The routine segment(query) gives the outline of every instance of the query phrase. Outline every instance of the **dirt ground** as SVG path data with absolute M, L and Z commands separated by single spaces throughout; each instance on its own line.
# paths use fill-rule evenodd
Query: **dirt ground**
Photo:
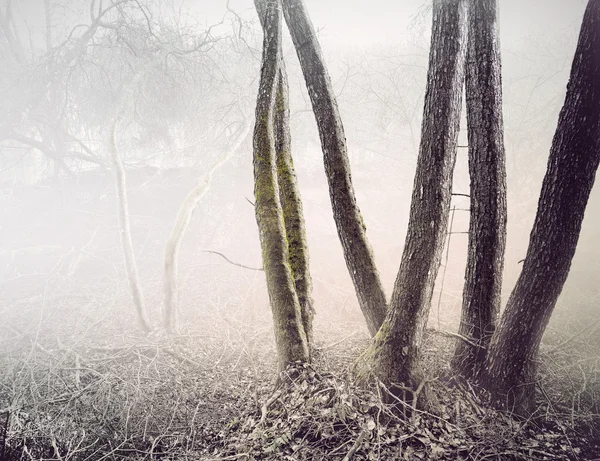
M 317 315 L 315 331 L 317 349 L 313 366 L 290 371 L 283 384 L 276 388 L 274 341 L 268 308 L 223 311 L 209 308 L 184 313 L 180 335 L 168 336 L 157 333 L 145 337 L 138 332 L 125 288 L 95 283 L 75 291 L 62 284 L 49 283 L 41 296 L 4 304 L 1 314 L 4 321 L 0 328 L 0 458 L 25 460 L 176 459 L 206 460 L 263 459 L 383 460 L 390 459 L 535 459 L 600 460 L 600 358 L 593 328 L 574 330 L 552 328 L 542 348 L 538 388 L 539 411 L 527 422 L 480 407 L 470 390 L 448 387 L 448 362 L 455 340 L 450 334 L 430 330 L 424 345 L 424 365 L 430 387 L 439 403 L 437 413 L 399 411 L 383 401 L 384 389 L 358 389 L 352 382 L 350 367 L 369 341 L 365 326 L 357 314 L 343 312 Z M 150 305 L 159 303 L 157 294 L 146 299 Z
M 7 192 L 1 204 L 5 221 L 0 234 L 0 460 L 98 460 L 137 459 L 210 460 L 387 460 L 391 459 L 504 460 L 600 460 L 600 327 L 596 300 L 577 286 L 583 306 L 558 306 L 539 354 L 538 410 L 527 422 L 480 406 L 471 389 L 452 387 L 448 367 L 455 339 L 452 335 L 460 313 L 460 295 L 464 270 L 448 270 L 443 298 L 434 295 L 429 333 L 422 348 L 427 383 L 437 403 L 435 412 L 413 411 L 399 402 L 387 403 L 385 388 L 360 389 L 353 384 L 351 368 L 370 340 L 340 255 L 336 267 L 329 265 L 334 255 L 325 252 L 330 246 L 339 252 L 334 233 L 311 253 L 317 315 L 315 319 L 315 357 L 311 367 L 290 370 L 277 388 L 273 331 L 263 273 L 233 266 L 204 249 L 226 250 L 248 266 L 260 261 L 253 211 L 243 197 L 231 198 L 232 209 L 215 205 L 196 214 L 182 250 L 180 269 L 180 333 L 171 337 L 157 332 L 145 337 L 138 329 L 122 264 L 113 201 L 103 198 L 113 187 L 103 181 L 92 194 L 88 180 L 82 192 L 66 192 L 56 200 L 43 188 Z M 181 196 L 169 197 L 162 182 L 153 192 L 146 177 L 132 182 L 132 224 L 146 304 L 154 326 L 160 324 L 162 250 Z M 244 214 L 243 233 L 226 220 Z M 189 186 L 186 182 L 177 192 L 183 197 Z

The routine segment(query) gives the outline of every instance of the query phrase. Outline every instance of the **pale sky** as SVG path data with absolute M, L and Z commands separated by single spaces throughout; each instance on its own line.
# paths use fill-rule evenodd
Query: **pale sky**
M 310 14 L 322 41 L 338 45 L 345 43 L 352 44 L 369 43 L 385 41 L 404 41 L 414 34 L 427 33 L 430 28 L 430 17 L 427 6 L 431 0 L 305 0 Z M 501 39 L 504 45 L 511 48 L 518 48 L 518 43 L 528 36 L 543 33 L 553 36 L 569 33 L 578 30 L 587 0 L 500 0 L 500 27 Z M 164 0 L 163 5 L 176 4 L 184 4 L 192 15 L 200 22 L 209 25 L 219 21 L 226 10 L 226 0 Z M 27 19 L 29 29 L 36 33 L 44 32 L 44 0 L 13 0 L 13 4 L 18 12 Z M 65 0 L 60 3 L 66 6 L 56 11 L 55 16 L 59 20 L 66 15 L 88 15 L 88 1 L 80 0 Z M 250 19 L 255 17 L 253 0 L 229 0 L 230 7 L 244 17 Z M 4 5 L 7 0 L 0 0 L 0 5 Z

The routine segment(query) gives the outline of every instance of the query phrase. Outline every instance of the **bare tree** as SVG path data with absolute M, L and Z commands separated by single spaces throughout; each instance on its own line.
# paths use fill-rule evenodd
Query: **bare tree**
M 593 185 L 600 158 L 600 40 L 600 0 L 589 0 L 583 19 L 578 43 L 573 62 L 566 96 L 552 145 L 527 252 L 522 271 L 491 342 L 486 364 L 485 386 L 491 393 L 495 405 L 522 413 L 533 411 L 535 391 L 535 361 L 543 334 L 567 277 L 576 248 L 588 199 Z
M 146 312 L 143 294 L 139 277 L 132 237 L 127 196 L 126 175 L 124 167 L 117 148 L 116 134 L 119 118 L 119 116 L 115 117 L 110 131 L 109 148 L 113 162 L 113 166 L 115 178 L 119 224 L 119 232 L 124 259 L 124 262 L 132 297 L 137 315 L 137 319 L 140 327 L 144 332 L 148 333 L 152 331 L 152 326 Z
M 312 296 L 312 281 L 309 264 L 309 254 L 303 208 L 300 191 L 292 157 L 291 144 L 289 89 L 287 73 L 284 62 L 281 58 L 277 86 L 277 92 L 274 116 L 274 130 L 277 165 L 277 177 L 288 246 L 290 265 L 301 310 L 303 326 L 310 346 L 312 342 L 312 324 L 315 311 Z M 255 5 L 264 30 L 265 6 L 264 0 L 255 0 Z
M 254 133 L 254 164 L 256 220 L 258 224 L 268 291 L 273 315 L 280 371 L 293 362 L 307 362 L 309 358 L 309 347 L 303 324 L 301 309 L 296 290 L 289 255 L 289 249 L 286 243 L 286 231 L 276 171 L 277 155 L 275 132 L 275 117 L 281 61 L 281 11 L 279 2 L 269 1 L 265 6 L 263 58 L 256 110 L 256 123 Z
M 233 146 L 203 175 L 196 185 L 188 194 L 180 206 L 171 232 L 165 246 L 164 259 L 163 287 L 164 291 L 163 320 L 163 326 L 169 332 L 175 332 L 178 326 L 178 273 L 179 253 L 183 239 L 189 226 L 194 210 L 204 195 L 209 191 L 214 173 L 229 161 L 238 150 L 250 132 L 250 124 L 246 123 Z
M 503 130 L 500 47 L 498 38 L 497 17 L 497 0 L 470 0 L 469 5 L 469 32 L 465 82 L 468 138 L 470 186 L 470 221 L 467 265 L 463 295 L 463 305 L 459 334 L 469 341 L 458 341 L 452 363 L 453 369 L 466 378 L 473 378 L 478 375 L 485 360 L 489 343 L 495 327 L 495 320 L 500 310 L 502 279 L 506 238 L 507 209 L 506 204 L 506 175 Z
M 452 179 L 455 162 L 464 77 L 464 64 L 466 48 L 467 18 L 467 0 L 436 0 L 433 4 L 433 23 L 421 142 L 414 182 L 408 230 L 401 262 L 391 299 L 389 311 L 383 324 L 369 347 L 356 364 L 356 371 L 360 380 L 367 380 L 374 376 L 387 385 L 393 385 L 392 392 L 403 395 L 406 388 L 417 389 L 421 383 L 421 371 L 418 362 L 420 345 L 429 310 L 434 284 L 439 267 L 446 234 L 452 191 Z
M 366 227 L 357 204 L 352 182 L 345 135 L 330 77 L 327 71 L 318 40 L 303 0 L 283 0 L 283 7 L 286 21 L 299 59 L 319 131 L 333 212 L 338 234 L 343 247 L 345 260 L 356 291 L 360 306 L 365 317 L 370 333 L 374 336 L 384 319 L 387 307 L 386 297 L 375 262 L 373 252 L 366 235 Z

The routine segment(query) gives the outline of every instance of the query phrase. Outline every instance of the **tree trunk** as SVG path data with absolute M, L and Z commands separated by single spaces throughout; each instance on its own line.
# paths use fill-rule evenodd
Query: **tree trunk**
M 467 24 L 467 0 L 435 0 L 433 4 L 433 25 L 421 141 L 414 184 L 407 236 L 400 266 L 386 319 L 371 345 L 358 361 L 356 371 L 360 380 L 368 380 L 373 374 L 386 385 L 399 384 L 415 389 L 420 383 L 420 373 L 418 363 L 418 353 L 425 324 L 428 316 L 434 284 L 439 267 L 446 234 L 452 191 L 452 178 L 455 161 L 464 78 Z M 393 391 L 397 393 L 402 388 L 396 387 Z
M 464 378 L 472 379 L 477 377 L 483 365 L 500 307 L 507 220 L 505 158 L 503 132 L 500 47 L 498 40 L 497 19 L 497 0 L 469 0 L 469 27 L 467 59 L 465 76 L 470 184 L 470 219 L 467 266 L 466 270 L 462 312 L 459 334 L 471 341 L 458 341 L 452 363 L 453 369 Z
M 535 393 L 535 361 L 543 333 L 568 274 L 577 243 L 589 195 L 593 185 L 600 158 L 600 0 L 590 0 L 586 8 L 563 107 L 561 111 L 551 150 L 527 253 L 521 273 L 490 345 L 485 383 L 496 406 L 513 410 L 521 414 L 527 414 L 533 410 Z
M 208 191 L 211 185 L 213 174 L 230 159 L 246 139 L 250 131 L 251 124 L 245 121 L 245 126 L 237 141 L 230 151 L 215 163 L 188 194 L 180 206 L 172 229 L 165 247 L 163 266 L 164 270 L 163 277 L 164 302 L 163 309 L 163 325 L 167 332 L 175 332 L 178 327 L 178 270 L 179 254 L 182 242 L 190 223 L 194 210 L 201 199 Z
M 152 331 L 152 326 L 147 316 L 137 267 L 132 239 L 127 197 L 126 177 L 124 167 L 121 159 L 118 153 L 116 142 L 116 131 L 118 120 L 117 116 L 112 125 L 110 133 L 109 146 L 112 159 L 115 176 L 118 209 L 119 227 L 119 232 L 124 256 L 124 260 L 132 297 L 136 310 L 139 325 L 144 332 L 148 333 Z
M 315 312 L 312 297 L 312 280 L 309 267 L 309 254 L 301 196 L 291 153 L 291 137 L 289 107 L 289 91 L 287 74 L 283 60 L 281 58 L 277 86 L 277 91 L 274 116 L 274 129 L 277 164 L 277 178 L 288 245 L 289 261 L 301 310 L 303 327 L 306 334 L 310 350 L 313 334 L 312 325 Z M 263 29 L 266 8 L 264 0 L 255 0 L 255 4 Z
M 256 109 L 256 123 L 254 133 L 254 164 L 256 220 L 258 224 L 268 291 L 273 315 L 276 341 L 278 354 L 279 369 L 283 370 L 287 365 L 297 361 L 304 362 L 309 361 L 309 349 L 302 321 L 302 317 L 289 260 L 289 254 L 276 174 L 276 147 L 274 133 L 274 116 L 277 93 L 277 86 L 281 57 L 281 14 L 278 2 L 268 2 L 266 6 L 262 67 Z
M 386 298 L 374 260 L 374 256 L 366 235 L 366 228 L 357 204 L 352 183 L 344 130 L 331 83 L 314 29 L 302 0 L 282 0 L 286 20 L 301 66 L 319 131 L 334 218 L 344 253 L 345 260 L 357 294 L 359 304 L 366 320 L 370 332 L 373 336 L 382 324 L 387 308 Z

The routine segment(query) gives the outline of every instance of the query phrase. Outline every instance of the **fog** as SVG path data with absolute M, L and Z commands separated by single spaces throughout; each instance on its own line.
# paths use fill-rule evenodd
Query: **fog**
M 116 202 L 107 144 L 110 122 L 132 77 L 143 67 L 141 82 L 133 91 L 135 109 L 127 109 L 117 137 L 127 176 L 133 240 L 148 307 L 156 319 L 160 310 L 162 258 L 166 239 L 184 196 L 221 156 L 232 156 L 215 174 L 207 193 L 198 204 L 182 247 L 180 301 L 183 314 L 192 324 L 213 311 L 230 316 L 254 314 L 268 318 L 268 303 L 262 273 L 233 266 L 212 250 L 240 264 L 259 268 L 262 264 L 254 214 L 250 135 L 236 152 L 228 152 L 241 132 L 251 128 L 260 61 L 260 33 L 251 2 L 164 2 L 114 11 L 81 49 L 77 41 L 90 25 L 89 5 L 79 1 L 26 1 L 3 3 L 5 29 L 2 44 L 2 156 L 1 299 L 6 307 L 25 302 L 31 315 L 37 315 L 33 302 L 49 290 L 56 296 L 78 296 L 100 279 L 118 298 L 114 308 L 124 316 L 131 315 L 118 240 Z M 335 85 L 347 137 L 356 194 L 387 291 L 391 291 L 402 252 L 419 140 L 431 16 L 430 6 L 422 1 L 392 2 L 377 0 L 369 2 L 307 2 Z M 503 298 L 510 293 L 524 257 L 549 150 L 563 98 L 583 10 L 584 1 L 500 1 L 500 37 L 502 46 L 505 131 L 508 175 L 509 219 Z M 300 69 L 290 39 L 286 39 L 284 54 L 290 76 L 293 151 L 305 208 L 318 318 L 332 310 L 360 321 L 360 315 L 331 215 L 319 141 Z M 594 212 L 599 206 L 596 190 L 590 199 L 578 251 L 556 315 L 575 320 L 593 313 L 598 292 L 598 224 Z M 468 198 L 454 197 L 455 212 L 446 268 L 441 270 L 433 300 L 432 319 L 439 328 L 456 329 L 460 309 L 468 225 Z M 177 41 L 183 46 L 195 43 L 210 28 L 207 45 L 173 60 L 157 61 L 159 49 Z M 466 148 L 459 149 L 454 182 L 454 192 L 469 193 Z M 466 124 L 463 116 L 460 146 L 466 145 Z M 146 30 L 151 21 L 158 32 Z
M 0 0 L 0 399 L 0 421 L 6 415 L 0 458 L 13 454 L 16 459 L 97 459 L 101 456 L 155 458 L 174 447 L 227 446 L 226 431 L 263 425 L 270 400 L 266 382 L 276 374 L 275 339 L 254 206 L 253 133 L 261 63 L 262 33 L 252 0 Z M 391 294 L 403 251 L 420 140 L 432 18 L 431 0 L 306 0 L 333 84 L 347 140 L 355 193 L 387 296 Z M 523 265 L 550 149 L 564 99 L 586 0 L 499 0 L 504 130 L 507 175 L 508 223 L 502 301 L 505 305 Z M 283 57 L 289 77 L 292 150 L 303 205 L 314 290 L 316 359 L 346 373 L 370 340 L 345 261 L 333 217 L 316 122 L 294 47 L 284 23 Z M 576 361 L 572 352 L 562 354 L 544 378 L 565 426 L 592 428 L 598 419 L 598 348 L 600 281 L 600 189 L 596 186 L 589 201 L 574 261 L 544 339 L 543 350 L 577 340 L 587 358 Z M 463 107 L 453 184 L 450 225 L 431 304 L 428 328 L 441 336 L 424 354 L 445 370 L 459 327 L 466 264 L 469 215 L 466 115 Z M 172 231 L 186 229 L 176 259 L 178 328 L 175 335 L 163 331 L 165 253 Z M 181 427 L 217 428 L 208 434 L 164 435 Z M 143 333 L 135 304 L 147 314 L 150 334 Z M 180 212 L 194 209 L 187 229 Z M 339 445 L 346 451 L 355 443 L 349 438 Z M 476 413 L 477 421 L 486 426 L 488 416 Z M 184 206 L 192 190 L 199 200 Z M 235 411 L 253 415 L 243 422 Z M 124 204 L 117 195 L 126 183 Z M 118 454 L 119 446 L 138 449 Z M 131 243 L 134 257 L 122 249 Z M 350 434 L 360 442 L 363 430 Z

